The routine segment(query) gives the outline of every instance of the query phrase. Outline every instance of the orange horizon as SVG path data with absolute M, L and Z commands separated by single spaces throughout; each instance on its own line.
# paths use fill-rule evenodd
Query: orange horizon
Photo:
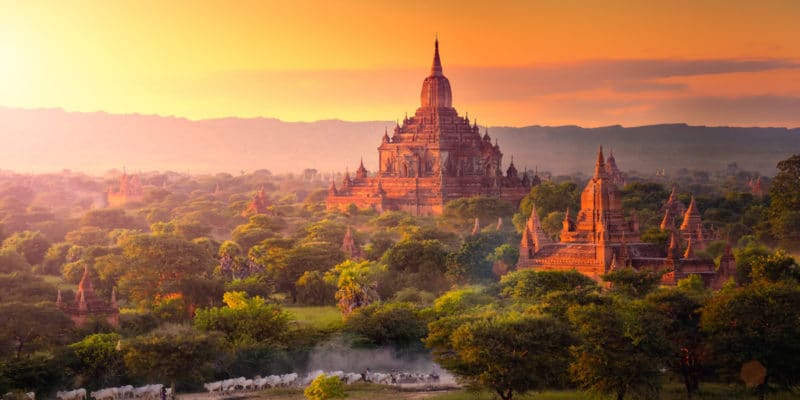
M 800 41 L 796 41 L 795 21 L 800 20 L 800 3 L 769 1 L 754 5 L 746 1 L 637 4 L 617 0 L 605 4 L 508 1 L 493 5 L 452 1 L 393 3 L 345 1 L 334 4 L 310 1 L 289 5 L 278 2 L 120 2 L 101 4 L 80 1 L 64 3 L 0 1 L 0 105 L 12 108 L 60 108 L 69 111 L 178 116 L 194 120 L 233 117 L 261 117 L 292 121 L 335 119 L 354 121 L 394 120 L 417 109 L 421 80 L 428 74 L 434 36 L 439 33 L 444 71 L 453 85 L 454 106 L 486 125 L 524 126 L 529 125 L 631 126 L 679 122 L 695 125 L 800 126 Z

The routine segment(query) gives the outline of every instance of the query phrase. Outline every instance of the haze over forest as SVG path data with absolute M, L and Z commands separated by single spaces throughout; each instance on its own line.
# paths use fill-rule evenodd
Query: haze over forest
M 270 118 L 231 118 L 196 120 L 151 115 L 67 112 L 60 109 L 40 109 L 30 110 L 0 107 L 0 131 L 7 140 L 0 149 L 1 169 L 23 172 L 52 172 L 67 169 L 95 174 L 124 167 L 131 171 L 167 170 L 202 173 L 251 171 L 264 168 L 276 173 L 297 172 L 305 168 L 316 168 L 321 172 L 355 170 L 362 156 L 367 168 L 374 172 L 376 148 L 385 129 L 392 133 L 395 121 L 375 121 L 353 122 L 334 120 L 310 122 L 287 122 Z M 634 127 L 613 126 L 596 128 L 565 126 L 488 127 L 490 136 L 499 140 L 504 156 L 504 169 L 513 155 L 517 169 L 536 168 L 556 174 L 589 173 L 591 165 L 584 159 L 600 145 L 613 150 L 622 169 L 652 172 L 658 169 L 673 171 L 681 168 L 719 170 L 734 162 L 743 168 L 767 175 L 774 174 L 776 163 L 800 148 L 800 128 L 712 127 L 671 124 Z

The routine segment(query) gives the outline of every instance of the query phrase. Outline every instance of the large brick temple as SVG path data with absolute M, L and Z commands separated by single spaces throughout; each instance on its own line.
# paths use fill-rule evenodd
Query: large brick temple
M 664 208 L 666 216 L 661 228 L 670 234 L 670 243 L 667 249 L 655 244 L 643 242 L 640 238 L 638 222 L 633 214 L 629 220 L 624 216 L 622 208 L 622 195 L 606 162 L 601 148 L 597 158 L 594 176 L 590 179 L 581 195 L 581 208 L 573 220 L 567 210 L 558 242 L 553 241 L 544 231 L 538 217 L 535 205 L 523 231 L 517 269 L 531 268 L 541 270 L 576 270 L 589 277 L 599 281 L 602 275 L 617 269 L 630 268 L 637 270 L 667 271 L 662 278 L 662 285 L 675 285 L 677 281 L 692 275 L 699 275 L 707 286 L 717 289 L 735 275 L 735 260 L 728 245 L 717 267 L 712 259 L 698 257 L 694 249 L 702 249 L 707 241 L 714 238 L 702 224 L 694 199 L 685 211 L 684 222 L 678 230 L 675 225 L 673 215 L 682 211 L 684 207 L 677 201 L 674 191 Z
M 353 204 L 360 208 L 371 207 L 380 212 L 388 210 L 403 210 L 415 215 L 441 214 L 446 203 L 455 199 L 482 195 L 499 198 L 517 206 L 523 197 L 529 193 L 531 186 L 538 183 L 538 177 L 529 178 L 527 172 L 520 174 L 512 162 L 503 174 L 502 167 L 502 154 L 497 142 L 493 143 L 487 130 L 482 136 L 476 122 L 472 124 L 467 118 L 460 116 L 453 106 L 450 82 L 443 74 L 437 39 L 431 73 L 423 81 L 420 106 L 412 117 L 407 117 L 395 127 L 391 135 L 386 131 L 378 148 L 379 170 L 372 174 L 367 171 L 362 162 L 352 177 L 348 171 L 338 186 L 332 180 L 327 200 L 327 209 L 343 209 Z

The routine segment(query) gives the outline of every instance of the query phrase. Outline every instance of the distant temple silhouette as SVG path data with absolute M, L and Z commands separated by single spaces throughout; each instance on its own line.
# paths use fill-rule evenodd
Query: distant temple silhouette
M 677 281 L 692 275 L 699 275 L 707 286 L 717 289 L 735 275 L 735 261 L 728 245 L 717 269 L 714 260 L 696 257 L 694 250 L 704 248 L 706 242 L 715 238 L 711 231 L 703 227 L 694 199 L 685 210 L 675 194 L 675 189 L 663 208 L 665 215 L 661 228 L 669 233 L 670 243 L 667 251 L 656 244 L 641 242 L 638 223 L 634 214 L 630 221 L 625 218 L 622 209 L 622 195 L 608 169 L 601 148 L 598 155 L 594 174 L 581 194 L 581 208 L 574 220 L 567 209 L 559 242 L 554 242 L 544 231 L 538 217 L 535 205 L 523 231 L 517 268 L 521 269 L 528 268 L 544 270 L 575 270 L 596 280 L 600 280 L 601 275 L 619 269 L 668 271 L 662 278 L 662 284 L 675 285 Z M 675 228 L 675 216 L 684 211 L 683 222 L 679 228 Z M 687 246 L 682 250 L 682 244 L 685 240 Z
M 140 201 L 143 199 L 143 189 L 138 175 L 129 175 L 123 171 L 123 175 L 121 176 L 118 189 L 109 188 L 106 197 L 107 203 L 109 207 L 119 207 L 129 202 Z
M 517 206 L 523 197 L 529 193 L 532 184 L 540 182 L 539 176 L 529 177 L 526 171 L 520 175 L 512 160 L 504 175 L 502 169 L 502 154 L 496 140 L 492 143 L 488 130 L 481 136 L 476 120 L 471 125 L 468 118 L 460 116 L 452 105 L 452 95 L 449 80 L 443 75 L 437 39 L 435 43 L 435 51 L 430 75 L 424 79 L 421 92 L 421 105 L 412 117 L 407 117 L 395 127 L 391 136 L 386 131 L 378 148 L 379 168 L 372 177 L 361 162 L 353 177 L 347 172 L 339 185 L 331 181 L 327 201 L 327 209 L 343 209 L 352 204 L 362 208 L 371 207 L 380 212 L 387 210 L 403 210 L 415 215 L 441 214 L 445 203 L 455 199 L 480 195 L 496 197 Z

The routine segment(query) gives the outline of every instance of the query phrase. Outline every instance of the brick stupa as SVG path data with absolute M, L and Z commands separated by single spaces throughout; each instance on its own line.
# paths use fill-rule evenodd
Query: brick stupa
M 387 210 L 403 210 L 415 215 L 440 215 L 446 202 L 456 199 L 481 195 L 496 197 L 517 206 L 523 197 L 529 193 L 532 180 L 526 174 L 519 174 L 512 160 L 504 174 L 502 170 L 502 154 L 497 142 L 493 143 L 487 130 L 482 136 L 476 121 L 472 123 L 453 108 L 450 82 L 443 74 L 437 39 L 430 75 L 424 79 L 421 92 L 421 104 L 412 117 L 407 117 L 395 127 L 391 135 L 386 131 L 378 148 L 379 168 L 372 177 L 361 162 L 353 178 L 347 172 L 339 185 L 331 181 L 327 202 L 328 209 L 346 209 L 351 203 L 361 208 L 372 208 L 380 212 Z

